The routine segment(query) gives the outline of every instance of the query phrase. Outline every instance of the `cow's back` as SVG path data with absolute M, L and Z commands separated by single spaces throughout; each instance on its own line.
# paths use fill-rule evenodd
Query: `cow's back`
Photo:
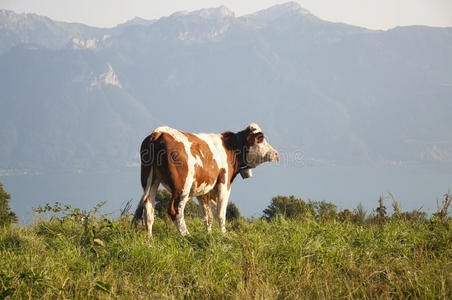
M 184 132 L 164 126 L 156 128 L 151 135 L 144 139 L 141 148 L 141 182 L 144 189 L 146 185 L 149 175 L 152 169 L 151 166 L 155 166 L 154 173 L 158 175 L 160 180 L 165 186 L 171 190 L 182 190 L 189 193 L 191 197 L 205 194 L 212 190 L 217 182 L 225 182 L 228 171 L 227 157 L 222 145 L 221 135 L 212 134 L 193 134 Z

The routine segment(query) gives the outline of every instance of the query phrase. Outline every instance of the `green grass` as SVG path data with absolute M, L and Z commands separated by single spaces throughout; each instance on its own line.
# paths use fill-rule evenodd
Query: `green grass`
M 78 217 L 40 219 L 30 226 L 16 226 L 0 229 L 0 297 L 38 299 L 132 298 L 175 299 L 184 298 L 197 299 L 216 298 L 239 299 L 374 298 L 431 298 L 450 299 L 452 295 L 452 222 L 414 221 L 391 219 L 383 224 L 356 224 L 346 221 L 317 221 L 312 218 L 291 220 L 280 217 L 270 221 L 256 220 L 251 223 L 241 220 L 228 224 L 228 233 L 223 235 L 216 229 L 208 236 L 200 219 L 187 219 L 191 235 L 185 239 L 177 233 L 172 223 L 157 218 L 154 227 L 154 242 L 150 243 L 142 230 L 133 230 L 126 219 L 109 221 L 94 219 L 84 225 Z

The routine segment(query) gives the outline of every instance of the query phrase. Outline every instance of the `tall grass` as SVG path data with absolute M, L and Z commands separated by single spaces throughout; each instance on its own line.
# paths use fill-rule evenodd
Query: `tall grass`
M 77 213 L 64 217 L 41 219 L 29 226 L 15 226 L 0 229 L 0 298 L 58 299 L 73 298 L 140 298 L 178 299 L 182 298 L 275 299 L 338 298 L 382 299 L 395 298 L 431 298 L 450 299 L 452 295 L 452 223 L 449 218 L 441 222 L 437 219 L 412 221 L 401 219 L 391 219 L 381 224 L 358 224 L 348 221 L 320 220 L 310 217 L 291 219 L 277 217 L 269 221 L 259 220 L 247 221 L 240 219 L 229 224 L 228 233 L 222 234 L 216 229 L 208 236 L 200 219 L 194 218 L 187 220 L 191 235 L 186 238 L 179 236 L 171 222 L 157 218 L 154 227 L 154 242 L 150 243 L 142 230 L 131 229 L 128 217 L 114 220 Z

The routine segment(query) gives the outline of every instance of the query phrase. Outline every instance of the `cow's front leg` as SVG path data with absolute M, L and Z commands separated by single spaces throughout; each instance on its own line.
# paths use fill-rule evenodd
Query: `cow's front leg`
M 212 213 L 211 208 L 209 202 L 210 200 L 208 196 L 199 196 L 198 199 L 200 205 L 202 209 L 204 221 L 205 226 L 208 233 L 212 232 L 211 231 L 212 225 Z
M 224 184 L 219 186 L 219 193 L 217 201 L 217 209 L 216 213 L 220 229 L 224 234 L 226 231 L 225 224 L 226 216 L 226 212 L 228 200 L 230 193 L 230 189 L 228 189 L 226 184 Z

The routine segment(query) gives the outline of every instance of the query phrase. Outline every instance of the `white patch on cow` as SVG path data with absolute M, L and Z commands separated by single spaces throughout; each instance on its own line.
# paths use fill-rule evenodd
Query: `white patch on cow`
M 201 196 L 207 194 L 215 187 L 215 183 L 211 185 L 210 185 L 205 182 L 204 182 L 199 185 L 198 184 L 195 180 L 192 189 L 190 193 L 190 196 Z
M 195 164 L 200 165 L 198 166 L 203 167 L 203 163 L 201 157 L 197 155 L 195 157 Z
M 214 134 L 200 133 L 194 135 L 206 142 L 213 156 L 213 158 L 216 162 L 219 169 L 225 168 L 226 172 L 228 171 L 227 156 L 224 148 L 222 139 L 220 134 Z

